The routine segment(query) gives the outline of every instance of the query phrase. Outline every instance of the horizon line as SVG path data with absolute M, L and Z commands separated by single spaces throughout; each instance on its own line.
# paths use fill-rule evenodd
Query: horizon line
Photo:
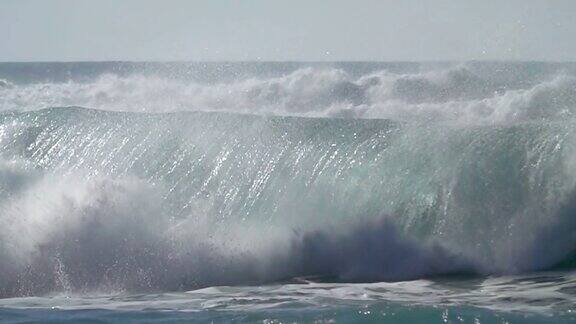
M 547 63 L 551 64 L 556 63 L 576 63 L 576 60 L 529 60 L 521 59 L 517 60 L 509 59 L 485 59 L 455 60 L 335 60 L 331 61 L 323 60 L 125 60 L 121 59 L 119 60 L 56 60 L 52 61 L 48 60 L 40 60 L 20 61 L 16 60 L 12 61 L 0 61 L 0 64 L 53 63 L 69 64 L 82 63 L 192 63 L 201 64 L 212 63 L 227 64 L 231 63 L 235 64 L 240 63 L 310 63 L 314 64 L 331 63 L 402 63 L 406 64 L 427 63 Z

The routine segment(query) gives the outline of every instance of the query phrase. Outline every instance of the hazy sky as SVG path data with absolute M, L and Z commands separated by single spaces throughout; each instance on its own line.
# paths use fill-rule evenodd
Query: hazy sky
M 537 60 L 576 61 L 576 0 L 327 0 L 188 0 L 0 0 L 0 61 L 151 60 L 305 60 L 310 61 L 361 60 L 406 61 L 429 60 Z

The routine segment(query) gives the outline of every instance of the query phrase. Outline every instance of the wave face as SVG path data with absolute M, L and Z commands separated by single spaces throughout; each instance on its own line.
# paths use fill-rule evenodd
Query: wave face
M 138 291 L 177 290 L 216 285 L 257 283 L 284 280 L 391 281 L 466 272 L 482 274 L 517 273 L 550 268 L 572 256 L 576 245 L 576 171 L 574 123 L 570 118 L 553 118 L 510 125 L 473 125 L 373 119 L 346 119 L 263 116 L 207 112 L 146 113 L 114 112 L 71 107 L 0 113 L 0 296 L 32 295 L 54 291 Z

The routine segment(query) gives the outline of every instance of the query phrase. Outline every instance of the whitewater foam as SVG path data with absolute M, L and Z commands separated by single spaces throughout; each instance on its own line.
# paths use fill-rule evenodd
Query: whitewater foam
M 383 118 L 410 121 L 449 121 L 464 124 L 507 124 L 549 118 L 561 119 L 572 116 L 576 100 L 576 77 L 561 69 L 554 74 L 539 78 L 527 84 L 510 83 L 480 75 L 465 65 L 421 72 L 403 73 L 385 71 L 376 71 L 357 76 L 342 69 L 326 67 L 307 67 L 298 69 L 281 76 L 249 78 L 224 82 L 202 83 L 198 81 L 154 75 L 133 74 L 120 76 L 112 73 L 101 74 L 92 80 L 60 82 L 37 82 L 10 86 L 9 81 L 0 87 L 0 110 L 24 110 L 63 106 L 78 106 L 117 111 L 150 112 L 193 111 L 216 111 L 293 116 L 328 117 Z
M 425 248 L 401 238 L 392 225 L 384 220 L 368 225 L 364 224 L 341 234 L 333 234 L 326 230 L 296 234 L 290 230 L 229 222 L 222 226 L 209 226 L 201 218 L 207 214 L 191 215 L 184 219 L 170 219 L 161 209 L 160 196 L 144 182 L 133 179 L 116 180 L 98 179 L 78 183 L 79 176 L 65 181 L 45 176 L 17 199 L 2 204 L 0 240 L 2 246 L 0 257 L 4 261 L 0 267 L 2 282 L 0 291 L 2 296 L 33 295 L 57 291 L 69 293 L 182 290 L 215 285 L 268 282 L 305 276 L 312 276 L 334 280 L 393 280 L 406 279 L 472 268 L 439 248 Z

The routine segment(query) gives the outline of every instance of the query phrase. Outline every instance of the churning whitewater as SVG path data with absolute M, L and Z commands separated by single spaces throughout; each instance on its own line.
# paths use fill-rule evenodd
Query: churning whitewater
M 297 63 L 239 63 L 235 64 L 201 63 L 196 64 L 128 63 L 65 63 L 58 65 L 47 63 L 34 63 L 27 65 L 4 63 L 0 68 L 8 77 L 0 80 L 0 110 L 36 110 L 41 108 L 74 106 L 116 111 L 150 112 L 197 111 L 214 111 L 255 114 L 319 117 L 370 118 L 431 122 L 436 121 L 451 121 L 466 124 L 505 124 L 550 118 L 561 119 L 573 115 L 576 101 L 576 67 L 572 64 L 473 63 L 456 65 L 440 64 L 435 65 L 390 63 L 386 64 L 370 63 L 311 64 Z
M 570 269 L 576 262 L 576 69 L 575 65 L 476 63 L 462 65 L 440 64 L 215 64 L 165 65 L 149 63 L 0 64 L 0 297 L 35 296 L 53 293 L 93 294 L 183 291 L 214 286 L 311 282 L 387 282 L 451 276 L 516 275 L 544 270 Z

